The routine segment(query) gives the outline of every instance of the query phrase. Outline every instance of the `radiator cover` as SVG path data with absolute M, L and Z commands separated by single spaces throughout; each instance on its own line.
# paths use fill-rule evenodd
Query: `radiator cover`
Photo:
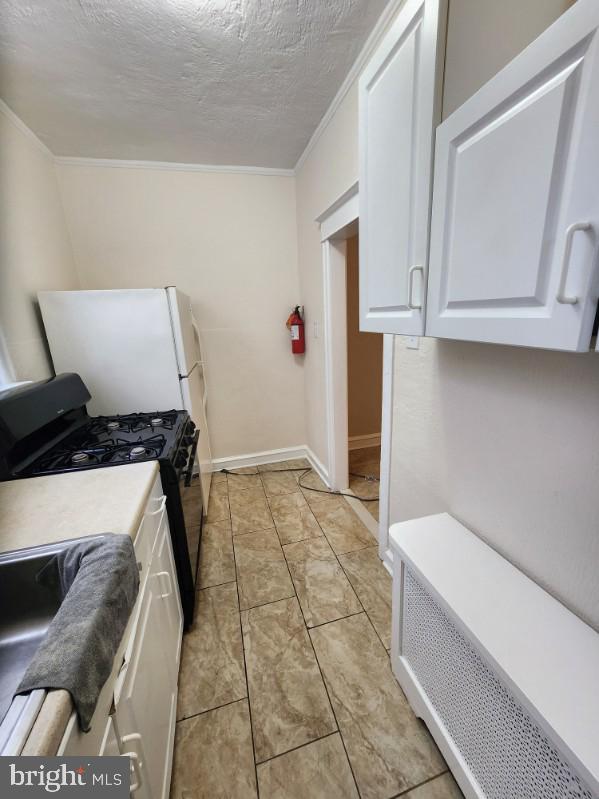
M 401 655 L 414 674 L 481 789 L 486 799 L 599 799 L 589 790 L 523 707 L 510 693 L 416 578 L 405 563 L 403 567 L 402 612 L 400 643 Z

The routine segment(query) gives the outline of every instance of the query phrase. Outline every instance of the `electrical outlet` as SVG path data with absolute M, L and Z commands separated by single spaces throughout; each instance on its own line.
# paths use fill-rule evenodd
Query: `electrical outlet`
M 406 347 L 409 349 L 419 349 L 420 337 L 418 336 L 406 336 Z
M 314 320 L 313 323 L 313 335 L 314 339 L 318 339 L 320 335 L 319 323 L 318 320 Z

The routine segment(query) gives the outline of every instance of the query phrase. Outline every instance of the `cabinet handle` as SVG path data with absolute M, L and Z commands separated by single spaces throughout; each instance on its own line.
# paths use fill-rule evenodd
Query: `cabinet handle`
M 558 291 L 556 297 L 557 301 L 562 304 L 576 304 L 579 298 L 576 296 L 569 296 L 565 294 L 566 283 L 569 269 L 573 239 L 576 232 L 581 231 L 587 231 L 593 228 L 590 222 L 579 222 L 571 224 L 568 228 L 566 232 L 564 250 L 562 260 L 560 281 Z
M 145 514 L 147 516 L 154 516 L 160 513 L 164 510 L 166 502 L 166 495 L 162 495 L 159 507 L 154 511 L 150 511 Z
M 424 267 L 416 265 L 410 268 L 408 274 L 408 308 L 412 310 L 422 310 L 422 304 L 416 305 L 413 301 L 413 276 L 416 271 L 420 271 L 424 279 Z
M 135 792 L 141 787 L 143 782 L 140 759 L 138 753 L 134 751 L 130 751 L 123 753 L 123 756 L 128 757 L 133 768 L 135 782 L 130 787 L 130 794 Z M 126 743 L 130 741 L 140 741 L 142 736 L 138 733 L 132 733 L 121 738 L 121 743 Z
M 160 594 L 160 598 L 165 599 L 172 595 L 172 580 L 170 572 L 166 571 L 161 571 L 156 573 L 156 577 L 161 578 L 159 577 L 165 576 L 168 578 L 169 586 L 169 592 Z

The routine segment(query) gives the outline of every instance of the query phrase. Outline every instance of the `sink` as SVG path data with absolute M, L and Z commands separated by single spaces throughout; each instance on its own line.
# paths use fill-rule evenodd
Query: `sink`
M 63 599 L 60 586 L 46 586 L 37 581 L 38 572 L 57 554 L 85 539 L 81 538 L 48 545 L 0 554 L 0 727 L 13 702 L 13 695 L 55 615 L 60 607 Z M 97 537 L 89 537 L 84 540 L 89 541 Z

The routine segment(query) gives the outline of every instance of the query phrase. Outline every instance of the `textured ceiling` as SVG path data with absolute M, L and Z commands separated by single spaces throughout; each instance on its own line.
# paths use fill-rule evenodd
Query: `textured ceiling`
M 387 0 L 33 0 L 0 0 L 0 96 L 56 155 L 276 167 L 293 167 L 382 11 Z

